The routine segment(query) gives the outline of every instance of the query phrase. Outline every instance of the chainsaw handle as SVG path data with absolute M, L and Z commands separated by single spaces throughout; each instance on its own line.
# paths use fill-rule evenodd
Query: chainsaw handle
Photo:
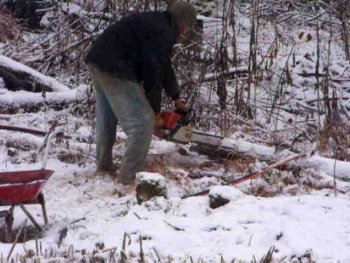
M 175 110 L 175 113 L 181 116 L 181 124 L 186 126 L 187 125 L 191 124 L 195 119 L 195 110 L 191 108 L 188 108 L 186 112 L 179 110 Z
M 188 108 L 187 107 L 187 102 L 186 100 L 182 98 L 179 98 L 175 100 L 175 106 L 176 110 L 183 112 L 187 112 Z

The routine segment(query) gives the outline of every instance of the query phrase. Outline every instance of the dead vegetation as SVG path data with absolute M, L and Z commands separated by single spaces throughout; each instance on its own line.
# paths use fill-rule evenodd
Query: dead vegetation
M 350 160 L 350 138 L 348 135 L 350 132 L 350 128 L 348 124 L 339 119 L 341 117 L 338 115 L 334 116 L 330 116 L 326 121 L 323 128 L 320 132 L 320 139 L 319 137 L 320 144 L 319 148 L 320 152 L 329 157 L 334 158 L 339 160 L 348 161 Z
M 160 255 L 159 251 L 155 248 L 150 252 L 144 254 L 142 242 L 147 241 L 148 237 L 144 237 L 140 235 L 139 239 L 140 247 L 140 252 L 137 254 L 131 253 L 127 253 L 127 247 L 131 243 L 127 244 L 128 234 L 125 233 L 123 243 L 121 248 L 116 247 L 106 248 L 104 242 L 96 242 L 95 247 L 96 247 L 93 251 L 81 250 L 76 250 L 71 245 L 67 251 L 61 251 L 51 248 L 49 249 L 45 248 L 45 245 L 37 241 L 36 251 L 32 250 L 27 251 L 26 255 L 15 255 L 10 262 L 19 263 L 45 260 L 50 261 L 70 262 L 91 263 L 111 263 L 120 262 L 127 263 L 132 261 L 130 260 L 136 260 L 139 262 L 146 262 L 147 257 L 153 260 L 158 260 L 158 262 L 173 262 L 172 256 L 165 257 Z M 273 254 L 279 251 L 274 247 L 270 247 L 266 254 L 259 259 L 254 256 L 250 262 L 257 263 L 273 263 Z M 194 262 L 191 255 L 187 255 L 181 262 Z M 212 262 L 207 260 L 204 258 L 200 258 L 196 262 L 201 263 Z M 306 251 L 305 255 L 301 255 L 299 259 L 310 257 L 308 251 Z M 218 258 L 222 258 L 220 262 L 226 262 L 224 257 L 218 255 Z M 5 258 L 1 257 L 0 262 L 5 263 Z M 245 263 L 249 263 L 245 261 L 239 260 L 236 262 Z M 299 263 L 304 261 L 295 261 Z M 181 232 L 181 229 L 177 230 Z M 296 256 L 293 256 L 292 260 Z
M 0 8 L 0 42 L 7 43 L 15 41 L 19 38 L 20 34 L 19 26 L 16 21 L 10 13 L 6 8 Z

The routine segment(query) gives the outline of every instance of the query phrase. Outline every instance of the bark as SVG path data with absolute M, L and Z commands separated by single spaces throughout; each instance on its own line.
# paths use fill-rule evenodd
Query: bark
M 0 89 L 0 114 L 15 114 L 20 110 L 23 112 L 37 112 L 45 105 L 53 109 L 58 110 L 64 109 L 69 104 L 78 103 L 85 99 L 86 99 L 86 92 L 82 89 L 71 89 L 59 82 L 54 78 L 45 75 L 25 65 L 4 56 L 0 56 L 0 78 L 4 79 L 5 89 Z
M 0 65 L 0 76 L 4 81 L 7 89 L 11 91 L 17 91 L 22 90 L 34 92 L 52 91 L 51 87 L 45 85 L 36 81 L 34 77 L 30 74 L 26 72 L 22 72 L 12 68 L 5 67 Z

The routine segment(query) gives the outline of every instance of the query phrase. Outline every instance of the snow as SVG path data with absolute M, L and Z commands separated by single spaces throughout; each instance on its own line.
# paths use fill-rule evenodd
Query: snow
M 86 86 L 82 86 L 80 89 L 76 89 L 62 92 L 47 92 L 45 97 L 40 93 L 35 93 L 24 91 L 18 91 L 14 92 L 6 90 L 4 93 L 0 94 L 0 100 L 3 104 L 8 105 L 13 105 L 17 104 L 22 105 L 28 103 L 38 104 L 46 102 L 49 103 L 55 102 L 60 103 L 64 102 L 74 101 L 78 98 L 82 91 L 86 90 Z
M 222 21 L 222 19 L 217 18 L 213 18 L 200 15 L 197 15 L 197 19 L 200 20 L 204 21 L 205 22 L 216 22 L 221 23 Z
M 195 180 L 189 179 L 187 170 L 207 161 L 207 157 L 190 151 L 189 147 L 153 138 L 149 155 L 163 156 L 163 161 L 168 164 L 163 173 L 140 172 L 137 177 L 164 182 L 166 177 L 167 198 L 157 197 L 139 205 L 133 192 L 121 197 L 117 195 L 113 175 L 95 175 L 96 165 L 93 160 L 94 144 L 85 144 L 74 141 L 69 142 L 69 147 L 59 142 L 53 142 L 46 168 L 55 171 L 43 188 L 50 224 L 45 227 L 45 235 L 38 238 L 44 250 L 57 252 L 56 262 L 64 262 L 65 258 L 60 256 L 71 248 L 78 252 L 85 249 L 91 254 L 98 242 L 103 242 L 106 248 L 116 248 L 118 255 L 122 249 L 124 234 L 128 234 L 125 251 L 131 262 L 138 262 L 140 250 L 140 237 L 143 237 L 143 253 L 157 262 L 156 250 L 163 262 L 190 262 L 190 257 L 195 262 L 221 262 L 221 257 L 227 262 L 243 260 L 249 262 L 255 257 L 259 261 L 271 247 L 275 247 L 274 262 L 302 262 L 297 259 L 309 254 L 314 262 L 350 262 L 350 183 L 339 179 L 350 179 L 350 163 L 322 157 L 317 154 L 293 161 L 295 167 L 308 167 L 301 172 L 302 180 L 295 184 L 299 177 L 286 171 L 271 171 L 267 178 L 257 178 L 235 186 L 221 186 L 218 178 L 230 169 L 221 167 L 214 171 L 215 177 Z M 33 135 L 0 130 L 0 172 L 33 170 L 40 169 L 43 154 L 35 155 L 44 139 Z M 62 113 L 69 116 L 60 128 L 68 130 L 75 124 L 81 125 L 69 112 L 48 111 L 44 113 L 7 115 L 0 115 L 0 124 L 17 125 L 47 130 L 47 119 L 56 120 Z M 239 139 L 238 133 L 222 140 L 221 147 L 233 149 L 259 159 L 272 158 L 278 161 L 291 155 L 290 151 L 276 152 L 274 148 L 249 142 L 246 137 Z M 87 87 L 83 86 L 72 90 L 55 80 L 4 56 L 0 56 L 0 65 L 19 69 L 29 73 L 53 88 L 55 92 L 48 94 L 46 100 L 55 101 L 76 99 L 77 93 Z M 37 104 L 42 101 L 41 95 L 27 92 L 10 92 L 4 88 L 0 77 L 0 101 L 10 103 L 30 101 Z M 208 196 L 181 198 L 189 193 L 194 193 L 210 187 L 210 195 L 222 194 L 232 201 L 216 209 L 210 209 Z M 304 58 L 305 53 L 313 53 L 315 45 L 310 43 L 297 49 L 297 60 L 305 62 L 290 71 L 300 72 L 307 66 L 313 68 L 313 63 Z M 83 152 L 87 158 L 82 164 L 62 162 L 57 156 L 64 151 L 79 153 Z M 295 88 L 294 95 L 301 98 L 314 99 L 318 94 L 306 91 L 305 87 L 313 83 L 301 85 L 303 79 L 296 77 L 295 85 L 303 88 Z M 36 242 L 32 240 L 15 246 L 13 256 L 21 255 L 30 250 L 36 251 Z M 270 186 L 280 193 L 272 197 L 254 195 L 253 188 Z M 126 134 L 119 130 L 116 138 L 122 142 L 114 148 L 114 154 L 119 157 L 123 155 Z M 27 208 L 38 222 L 43 225 L 43 217 L 40 205 L 28 205 Z M 20 209 L 16 208 L 14 228 L 18 228 L 27 217 Z M 272 71 L 285 66 L 289 50 L 282 50 L 282 55 Z M 12 158 L 7 155 L 10 142 L 25 148 L 20 148 L 16 157 Z M 264 169 L 267 165 L 264 161 L 253 165 L 245 164 L 244 174 L 252 168 Z M 74 135 L 88 136 L 92 129 L 86 125 L 80 127 Z M 6 257 L 10 252 L 12 244 L 0 243 L 0 253 Z M 341 73 L 347 67 L 333 62 L 332 67 Z M 292 182 L 288 185 L 276 180 L 277 175 Z M 237 42 L 246 44 L 247 38 L 243 33 Z M 187 155 L 178 154 L 179 147 L 185 147 Z M 60 241 L 61 231 L 67 227 L 67 235 Z M 247 54 L 249 46 L 244 44 L 240 53 Z M 277 130 L 286 126 L 282 122 L 275 125 Z M 241 24 L 249 28 L 249 20 L 243 20 Z M 322 187 L 305 188 L 309 184 Z M 51 261 L 42 255 L 42 262 Z M 100 257 L 107 257 L 101 250 Z M 7 210 L 8 206 L 0 209 Z
M 234 201 L 244 196 L 244 194 L 239 190 L 233 187 L 229 186 L 214 186 L 210 189 L 209 196 L 215 197 L 220 196 L 230 201 Z
M 156 183 L 158 186 L 163 187 L 165 186 L 165 183 L 164 176 L 158 173 L 140 172 L 136 174 L 136 180 L 138 183 L 147 182 L 152 183 Z
M 349 194 L 334 195 L 331 190 L 314 191 L 299 196 L 277 196 L 273 198 L 257 197 L 245 194 L 231 186 L 212 186 L 210 193 L 227 195 L 232 202 L 214 210 L 209 207 L 209 196 L 204 196 L 181 199 L 181 195 L 174 196 L 170 178 L 167 178 L 167 188 L 172 193 L 168 199 L 157 197 L 138 206 L 134 193 L 121 197 L 116 196 L 113 178 L 109 176 L 92 176 L 96 165 L 91 163 L 82 168 L 75 165 L 68 165 L 55 159 L 48 159 L 47 168 L 55 171 L 43 189 L 50 222 L 46 235 L 40 239 L 45 249 L 57 251 L 67 251 L 71 245 L 77 250 L 94 251 L 96 242 L 103 242 L 106 248 L 116 247 L 120 251 L 125 232 L 132 242 L 126 248 L 127 257 L 139 254 L 140 245 L 138 239 L 144 237 L 143 250 L 146 255 L 155 256 L 154 247 L 163 259 L 170 257 L 177 262 L 182 262 L 191 256 L 196 261 L 202 258 L 217 263 L 221 254 L 228 263 L 234 259 L 251 260 L 254 255 L 259 258 L 266 254 L 270 247 L 274 246 L 277 251 L 274 255 L 276 262 L 292 255 L 302 256 L 310 250 L 316 262 L 350 262 L 349 250 L 350 244 L 349 225 L 350 215 Z M 35 170 L 38 164 L 15 165 L 8 163 L 7 168 L 0 165 L 0 171 L 17 170 Z M 40 206 L 31 205 L 27 207 L 38 222 L 43 223 L 43 217 Z M 137 175 L 149 180 L 160 180 L 164 175 L 142 172 Z M 22 211 L 15 209 L 15 227 L 19 226 L 26 218 Z M 156 144 L 160 152 L 173 147 L 173 143 L 164 141 Z M 67 235 L 58 248 L 59 233 L 64 227 L 68 227 Z M 1 244 L 0 252 L 7 256 L 12 244 Z M 35 241 L 28 241 L 25 248 L 35 250 Z M 17 245 L 14 253 L 23 253 L 23 246 Z M 73 225 L 69 223 L 84 218 Z M 2 161 L 7 157 L 2 153 Z
M 322 195 L 310 196 L 267 198 L 243 197 L 216 210 L 211 210 L 208 206 L 208 197 L 198 197 L 181 200 L 177 198 L 166 200 L 161 198 L 154 200 L 160 207 L 160 211 L 146 205 L 132 205 L 129 209 L 125 203 L 131 203 L 136 201 L 133 197 L 117 198 L 112 196 L 113 188 L 110 181 L 102 178 L 90 181 L 86 186 L 74 187 L 62 184 L 60 190 L 57 189 L 58 185 L 53 182 L 49 182 L 44 192 L 47 200 L 51 222 L 54 217 L 55 226 L 83 217 L 87 218 L 79 223 L 82 227 L 70 228 L 61 248 L 72 245 L 77 249 L 84 249 L 92 250 L 97 241 L 103 241 L 107 247 L 121 246 L 124 232 L 128 233 L 131 238 L 131 245 L 127 246 L 126 252 L 139 253 L 139 245 L 137 241 L 140 235 L 149 238 L 143 242 L 145 254 L 153 253 L 151 248 L 156 247 L 164 258 L 170 255 L 174 258 L 190 255 L 195 259 L 203 258 L 215 260 L 221 255 L 227 260 L 240 259 L 250 260 L 252 255 L 260 256 L 267 252 L 270 246 L 275 246 L 278 250 L 276 258 L 281 259 L 286 255 L 296 254 L 301 255 L 312 248 L 316 262 L 325 262 L 333 260 L 335 255 L 340 262 L 349 262 L 348 250 L 350 243 L 348 222 L 350 218 L 348 198 L 341 196 L 335 197 Z M 43 239 L 46 249 L 57 249 L 57 232 L 52 231 Z M 185 230 L 177 231 L 165 224 L 164 220 Z M 166 213 L 165 209 L 168 205 L 177 207 L 175 211 Z M 5 255 L 9 251 L 10 245 L 2 245 L 1 249 Z M 27 242 L 27 249 L 34 248 L 34 242 Z M 37 209 L 31 208 L 34 214 L 40 214 Z M 128 211 L 127 215 L 121 216 L 120 211 Z M 63 177 L 62 173 L 58 172 L 55 177 Z M 145 219 L 140 220 L 133 213 Z M 18 221 L 23 220 L 21 215 Z M 277 241 L 278 235 L 282 237 Z M 66 193 L 63 197 L 62 192 Z
M 231 74 L 241 71 L 246 71 L 249 69 L 246 67 L 240 67 L 236 68 L 232 68 L 227 71 L 227 73 L 233 73 Z M 217 76 L 217 72 L 216 74 L 214 73 L 208 73 L 210 74 L 206 74 L 204 77 L 204 79 L 211 79 Z

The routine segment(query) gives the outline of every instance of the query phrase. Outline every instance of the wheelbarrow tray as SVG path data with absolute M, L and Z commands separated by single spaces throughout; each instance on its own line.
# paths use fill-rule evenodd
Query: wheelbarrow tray
M 24 171 L 4 172 L 0 173 L 0 206 L 17 205 L 23 203 L 29 203 L 35 201 L 47 181 L 51 176 L 55 172 L 51 170 L 41 169 L 42 170 Z

